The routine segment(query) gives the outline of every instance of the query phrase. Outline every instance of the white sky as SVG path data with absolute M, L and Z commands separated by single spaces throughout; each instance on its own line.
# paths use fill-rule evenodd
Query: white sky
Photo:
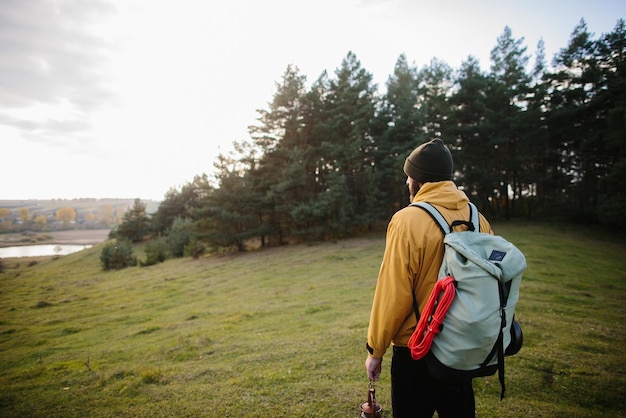
M 0 199 L 97 198 L 137 198 L 161 200 L 168 189 L 181 186 L 198 174 L 211 173 L 216 156 L 229 150 L 233 140 L 248 139 L 248 126 L 255 123 L 258 109 L 266 108 L 288 64 L 294 64 L 311 83 L 326 69 L 331 77 L 351 50 L 382 90 L 401 53 L 420 69 L 436 56 L 456 69 L 471 54 L 478 58 L 484 71 L 490 67 L 489 54 L 507 24 L 516 39 L 523 38 L 533 62 L 537 43 L 543 37 L 549 62 L 558 50 L 565 47 L 574 28 L 582 17 L 595 37 L 613 30 L 619 18 L 626 18 L 626 2 L 622 0 L 427 0 L 54 0 L 0 0 Z

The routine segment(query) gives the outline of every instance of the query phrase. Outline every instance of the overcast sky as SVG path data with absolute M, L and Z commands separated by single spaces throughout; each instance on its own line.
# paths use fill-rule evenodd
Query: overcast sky
M 230 151 L 231 141 L 248 139 L 248 126 L 255 123 L 258 109 L 266 108 L 288 64 L 294 64 L 311 83 L 326 69 L 331 77 L 351 50 L 382 90 L 401 53 L 419 69 L 437 57 L 456 69 L 470 54 L 478 58 L 484 71 L 489 69 L 489 53 L 508 24 L 515 38 L 522 38 L 533 56 L 540 38 L 544 39 L 548 61 L 566 42 L 582 17 L 596 37 L 613 30 L 619 18 L 626 18 L 626 1 L 608 0 L 428 0 L 177 0 L 0 0 L 0 199 L 97 198 L 113 197 L 161 200 L 170 187 L 178 188 L 199 173 L 211 173 L 217 153 Z

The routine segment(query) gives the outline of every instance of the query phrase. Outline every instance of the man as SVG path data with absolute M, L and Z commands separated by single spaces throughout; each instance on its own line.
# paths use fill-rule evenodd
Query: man
M 372 381 L 377 381 L 380 375 L 382 359 L 389 345 L 393 345 L 391 372 L 392 408 L 394 418 L 411 417 L 432 417 L 436 410 L 441 418 L 475 417 L 475 405 L 472 381 L 451 384 L 433 379 L 422 360 L 414 361 L 406 344 L 416 326 L 414 299 L 422 312 L 437 278 L 444 252 L 442 231 L 425 210 L 409 206 L 395 213 L 388 225 L 385 250 L 380 269 L 371 311 L 367 342 L 368 356 L 365 364 L 368 377 Z M 433 204 L 450 224 L 455 220 L 470 220 L 469 198 L 452 183 L 453 163 L 451 153 L 441 139 L 436 138 L 419 146 L 406 158 L 404 166 L 411 202 L 424 201 Z M 480 231 L 492 233 L 489 223 L 480 215 Z

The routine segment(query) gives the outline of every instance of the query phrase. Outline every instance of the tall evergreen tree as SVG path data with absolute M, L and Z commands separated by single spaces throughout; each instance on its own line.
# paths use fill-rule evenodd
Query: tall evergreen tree
M 122 221 L 116 232 L 117 238 L 131 242 L 138 242 L 143 240 L 148 236 L 150 229 L 150 219 L 146 210 L 146 204 L 139 199 L 135 199 L 133 206 L 124 213 Z
M 603 119 L 602 135 L 597 138 L 602 141 L 595 147 L 599 150 L 596 166 L 600 177 L 598 184 L 599 192 L 598 212 L 600 220 L 622 230 L 626 228 L 623 224 L 623 220 L 626 213 L 626 192 L 623 186 L 626 182 L 626 24 L 624 19 L 620 19 L 612 32 L 603 36 L 597 41 L 598 61 L 598 67 L 601 72 L 601 80 L 598 93 L 593 100 L 599 118 Z
M 307 184 L 310 192 L 310 197 L 297 202 L 292 212 L 292 216 L 295 224 L 297 235 L 302 238 L 322 238 L 327 235 L 329 229 L 328 225 L 334 199 L 328 199 L 332 172 L 328 170 L 328 158 L 326 154 L 324 145 L 330 135 L 329 121 L 332 116 L 325 107 L 330 95 L 330 86 L 331 82 L 325 70 L 312 85 L 305 98 L 304 115 L 304 135 L 306 139 L 306 147 L 301 153 L 303 159 L 306 163 Z
M 417 70 L 414 66 L 409 65 L 404 54 L 397 59 L 393 74 L 389 77 L 386 86 L 386 93 L 382 99 L 380 109 L 376 118 L 378 133 L 376 134 L 375 167 L 378 174 L 378 183 L 381 190 L 381 201 L 378 206 L 385 209 L 380 215 L 384 218 L 388 218 L 396 211 L 408 203 L 408 194 L 405 182 L 405 176 L 401 168 L 408 153 L 417 146 L 424 122 L 422 114 L 417 108 L 419 93 L 418 89 Z
M 211 187 L 206 174 L 196 175 L 192 181 L 185 184 L 179 190 L 172 188 L 166 193 L 156 212 L 152 215 L 151 222 L 152 230 L 158 235 L 166 234 L 173 224 L 175 219 L 192 219 L 191 213 L 194 208 L 198 207 L 200 201 L 203 196 Z
M 519 143 L 524 136 L 524 118 L 523 113 L 527 107 L 527 96 L 529 92 L 530 76 L 525 72 L 529 57 L 526 53 L 527 48 L 522 46 L 524 38 L 516 39 L 512 36 L 512 30 L 507 26 L 497 40 L 497 45 L 491 52 L 491 71 L 490 76 L 493 82 L 488 96 L 489 120 L 494 129 L 491 134 L 492 145 L 496 150 L 496 159 L 491 162 L 497 165 L 499 183 L 498 187 L 500 199 L 507 219 L 511 216 L 511 212 L 515 210 L 515 202 L 521 195 L 524 186 L 519 179 L 522 169 L 522 163 L 519 152 Z
M 569 178 L 564 188 L 568 201 L 574 203 L 575 213 L 586 217 L 595 213 L 598 201 L 598 182 L 604 171 L 598 165 L 599 157 L 604 156 L 602 142 L 604 118 L 598 112 L 595 99 L 602 87 L 602 73 L 599 67 L 597 44 L 588 30 L 585 21 L 581 20 L 572 33 L 567 47 L 561 49 L 555 57 L 556 71 L 550 75 L 551 89 L 551 112 L 549 120 L 551 133 L 557 137 L 562 168 Z
M 216 178 L 218 182 L 218 187 L 203 195 L 200 206 L 192 211 L 192 215 L 195 220 L 195 229 L 199 238 L 214 248 L 224 248 L 233 247 L 243 252 L 246 248 L 246 241 L 258 235 L 259 222 L 255 210 L 254 204 L 249 198 L 251 190 L 249 178 L 246 174 L 247 167 L 241 166 L 237 160 L 220 154 L 215 165 L 217 171 Z
M 417 76 L 418 80 L 418 99 L 415 105 L 421 114 L 422 124 L 420 128 L 420 134 L 417 139 L 419 144 L 423 143 L 435 137 L 442 137 L 446 140 L 449 136 L 450 130 L 454 125 L 449 123 L 452 110 L 448 101 L 448 98 L 452 91 L 453 84 L 451 67 L 444 62 L 434 58 L 430 63 L 419 71 Z M 449 139 L 447 142 L 449 146 L 454 146 Z
M 538 41 L 535 63 L 531 76 L 531 91 L 528 96 L 528 106 L 523 115 L 523 124 L 526 128 L 523 133 L 519 148 L 521 167 L 520 180 L 526 187 L 526 192 L 524 198 L 526 215 L 530 219 L 538 206 L 545 207 L 546 203 L 546 195 L 555 189 L 555 173 L 547 174 L 551 172 L 553 155 L 545 115 L 549 100 L 548 87 L 544 80 L 547 69 L 544 41 Z
M 268 110 L 259 110 L 259 125 L 250 128 L 252 138 L 260 150 L 260 159 L 250 174 L 255 194 L 259 198 L 258 205 L 261 210 L 259 214 L 265 227 L 264 231 L 277 238 L 278 243 L 283 243 L 285 236 L 291 234 L 294 225 L 292 212 L 298 204 L 311 198 L 311 185 L 314 162 L 309 161 L 306 154 L 308 147 L 306 134 L 304 113 L 306 92 L 305 87 L 306 78 L 300 75 L 296 67 L 288 66 L 282 78 L 282 83 L 276 85 L 276 91 Z
M 458 182 L 479 206 L 482 212 L 487 213 L 495 211 L 493 191 L 496 185 L 493 180 L 499 178 L 495 175 L 493 163 L 496 151 L 491 142 L 492 131 L 489 124 L 487 106 L 487 95 L 489 91 L 489 80 L 487 75 L 481 70 L 479 62 L 475 57 L 469 56 L 462 64 L 457 76 L 457 89 L 451 97 L 450 102 L 454 109 L 454 129 L 450 136 L 456 138 L 455 169 Z
M 377 99 L 376 92 L 377 87 L 372 82 L 372 75 L 363 68 L 354 53 L 349 52 L 335 73 L 336 79 L 331 79 L 327 96 L 323 102 L 323 112 L 326 124 L 320 150 L 324 163 L 320 168 L 326 179 L 325 188 L 320 192 L 327 195 L 321 200 L 329 202 L 326 211 L 326 222 L 333 235 L 349 234 L 353 228 L 368 224 L 374 221 L 371 210 L 375 207 L 376 200 L 372 193 L 374 186 L 374 146 L 371 130 L 374 119 Z

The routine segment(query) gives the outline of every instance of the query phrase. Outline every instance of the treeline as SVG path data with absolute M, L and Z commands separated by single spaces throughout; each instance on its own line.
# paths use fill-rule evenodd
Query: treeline
M 0 200 L 0 233 L 18 233 L 28 231 L 48 232 L 71 229 L 109 229 L 122 222 L 122 217 L 133 204 L 133 199 L 102 199 L 82 198 L 83 199 L 23 200 Z M 153 213 L 158 207 L 158 202 L 146 200 L 147 213 Z
M 214 247 L 235 247 L 241 250 L 253 239 L 260 245 L 281 244 L 293 239 L 325 239 L 347 236 L 386 220 L 409 201 L 401 164 L 414 147 L 434 137 L 442 137 L 454 154 L 456 182 L 489 218 L 559 218 L 620 226 L 626 208 L 626 148 L 626 26 L 621 18 L 612 32 L 594 38 L 583 20 L 576 26 L 567 45 L 547 63 L 543 43 L 539 42 L 533 62 L 522 42 L 506 27 L 491 52 L 489 70 L 485 72 L 471 55 L 456 70 L 436 58 L 419 70 L 400 55 L 382 95 L 353 52 L 348 53 L 331 77 L 325 72 L 309 86 L 296 67 L 288 66 L 267 109 L 259 111 L 258 123 L 250 127 L 250 139 L 236 144 L 236 153 L 220 156 L 216 162 L 215 180 L 200 175 L 179 189 L 171 189 L 149 221 L 152 236 L 167 237 L 174 231 L 186 230 L 190 237 Z

